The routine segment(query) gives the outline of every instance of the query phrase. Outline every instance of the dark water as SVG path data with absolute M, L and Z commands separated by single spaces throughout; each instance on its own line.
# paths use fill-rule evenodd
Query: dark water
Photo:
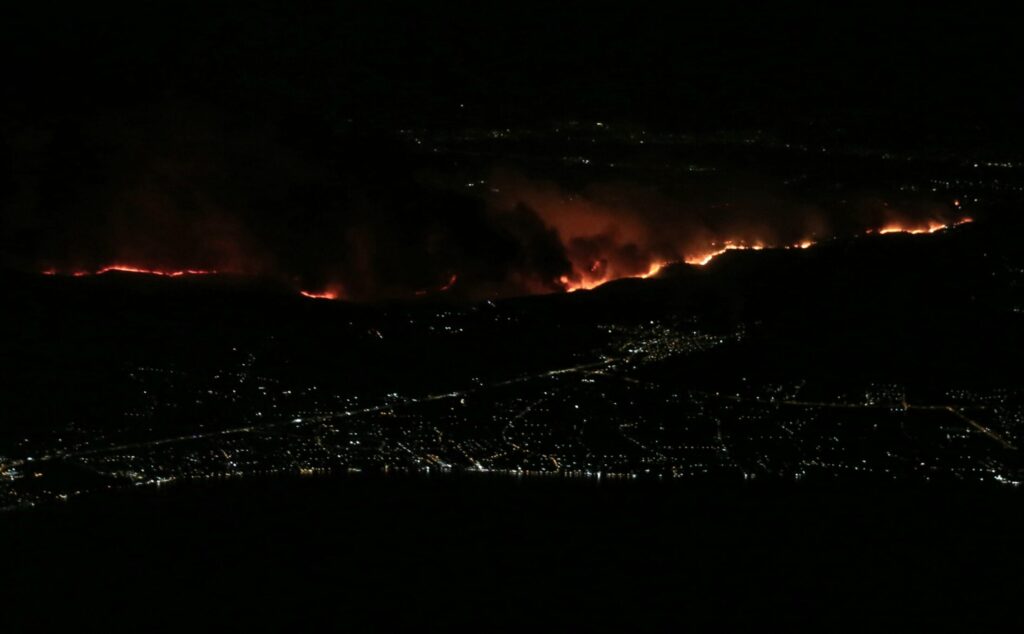
M 313 479 L 282 479 L 164 487 L 79 500 L 60 506 L 13 513 L 0 518 L 4 574 L 2 631 L 97 625 L 142 631 L 173 626 L 196 631 L 264 626 L 290 629 L 326 624 L 333 629 L 443 629 L 614 630 L 787 625 L 913 627 L 956 624 L 976 630 L 1019 628 L 1024 497 L 1015 489 L 914 485 L 680 485 L 651 482 L 587 482 L 478 476 L 347 476 Z

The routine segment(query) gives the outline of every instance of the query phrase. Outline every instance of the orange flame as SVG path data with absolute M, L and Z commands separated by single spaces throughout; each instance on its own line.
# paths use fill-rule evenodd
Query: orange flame
M 340 298 L 340 294 L 336 291 L 329 289 L 321 292 L 316 292 L 301 290 L 300 289 L 299 294 L 307 298 L 323 300 L 337 300 Z
M 707 250 L 683 256 L 682 262 L 695 266 L 706 266 L 715 258 L 729 251 L 736 250 L 758 250 L 779 248 L 790 249 L 807 249 L 818 243 L 815 239 L 805 239 L 796 243 L 778 246 L 759 242 L 749 243 L 742 241 L 727 240 L 720 243 L 712 243 Z M 972 218 L 964 217 L 949 224 L 931 221 L 923 225 L 907 225 L 896 223 L 891 223 L 879 229 L 868 229 L 866 234 L 888 234 L 892 233 L 929 234 L 974 222 Z M 579 280 L 574 280 L 565 275 L 558 280 L 567 292 L 592 289 L 616 278 L 608 276 Z M 648 272 L 628 277 L 646 278 L 651 277 L 672 261 L 659 261 L 651 264 Z M 597 266 L 592 266 L 590 270 L 597 270 Z
M 646 279 L 655 276 L 662 268 L 673 262 L 667 261 L 655 261 L 650 264 L 647 271 L 633 275 L 614 277 L 606 274 L 601 276 L 587 279 L 574 280 L 564 275 L 559 278 L 559 282 L 567 292 L 574 292 L 580 290 L 590 290 L 615 279 L 624 279 L 631 278 Z M 596 262 L 591 267 L 591 271 L 596 271 L 600 269 L 600 262 Z
M 762 250 L 766 248 L 771 248 L 762 243 L 748 244 L 741 242 L 728 241 L 723 242 L 721 247 L 716 247 L 709 251 L 698 254 L 685 257 L 683 261 L 688 264 L 700 266 L 705 266 L 716 257 L 732 250 Z M 808 248 L 814 242 L 806 241 Z
M 919 234 L 928 234 L 937 232 L 968 223 L 973 222 L 973 218 L 965 217 L 951 224 L 942 223 L 934 220 L 929 221 L 925 224 L 913 224 L 891 223 L 886 225 L 876 232 L 880 234 L 898 233 Z M 867 233 L 873 233 L 873 230 L 868 230 Z
M 670 264 L 667 262 L 660 262 L 656 261 L 650 265 L 649 270 L 645 273 L 639 275 L 638 277 L 642 279 L 646 279 L 651 277 L 657 274 L 665 265 Z
M 196 269 L 182 269 L 178 270 L 152 269 L 117 264 L 106 266 L 93 271 L 85 270 L 72 271 L 70 275 L 74 277 L 82 277 L 96 275 L 100 275 L 112 272 L 119 272 L 152 275 L 166 277 L 175 277 L 209 275 L 214 275 L 221 272 L 216 270 Z M 56 269 L 50 268 L 43 271 L 44 275 L 56 275 L 60 273 Z

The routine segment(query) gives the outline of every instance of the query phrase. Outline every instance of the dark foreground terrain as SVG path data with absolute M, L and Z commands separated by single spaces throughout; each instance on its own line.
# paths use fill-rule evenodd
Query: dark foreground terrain
M 932 629 L 971 622 L 971 631 L 1010 631 L 1022 625 L 1019 597 L 1024 509 L 1018 488 L 975 485 L 815 485 L 801 484 L 684 485 L 649 482 L 603 482 L 482 476 L 390 476 L 254 480 L 142 489 L 5 514 L 0 525 L 5 573 L 2 631 L 50 630 L 59 625 L 88 630 L 97 625 L 137 631 L 183 627 L 190 631 L 276 626 L 298 631 L 319 623 L 333 630 L 497 630 L 515 627 L 526 631 L 673 630 L 812 624 L 826 628 Z

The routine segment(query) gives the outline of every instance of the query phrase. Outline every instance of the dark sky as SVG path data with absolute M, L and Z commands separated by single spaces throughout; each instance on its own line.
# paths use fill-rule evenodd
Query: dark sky
M 908 125 L 929 130 L 970 127 L 993 128 L 1019 114 L 1023 103 L 1015 71 L 1019 40 L 1012 19 L 978 10 L 923 7 L 912 11 L 893 4 L 844 11 L 818 4 L 677 3 L 670 9 L 650 3 L 439 3 L 256 3 L 228 7 L 206 2 L 99 2 L 66 7 L 33 2 L 6 10 L 3 41 L 8 68 L 3 86 L 5 115 L 55 115 L 184 97 L 270 116 L 299 112 L 331 120 L 353 117 L 414 123 L 532 121 L 588 115 L 636 120 L 685 128 L 706 124 L 774 127 L 823 120 L 903 132 Z

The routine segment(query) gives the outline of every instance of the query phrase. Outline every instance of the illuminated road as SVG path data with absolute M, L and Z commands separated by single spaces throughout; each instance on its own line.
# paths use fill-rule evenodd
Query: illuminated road
M 947 406 L 946 409 L 955 415 L 968 423 L 979 431 L 1000 443 L 1004 448 L 1009 449 L 1016 450 L 1016 447 L 1004 439 L 999 435 L 990 429 L 982 425 L 976 421 L 968 417 L 952 406 Z

